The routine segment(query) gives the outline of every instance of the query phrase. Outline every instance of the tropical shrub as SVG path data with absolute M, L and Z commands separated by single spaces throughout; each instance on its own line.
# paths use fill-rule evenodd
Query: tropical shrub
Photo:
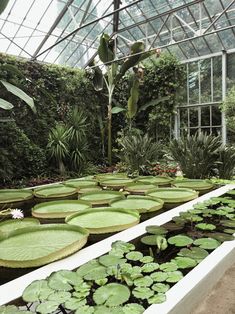
M 225 100 L 222 104 L 221 108 L 225 113 L 227 125 L 230 131 L 235 132 L 235 86 L 229 90 L 229 91 Z
M 120 146 L 119 156 L 120 160 L 125 163 L 127 167 L 127 171 L 131 174 L 135 173 L 136 175 L 141 174 L 147 174 L 148 169 L 151 165 L 151 163 L 155 161 L 158 154 L 158 144 L 153 141 L 147 134 L 143 135 L 141 131 L 136 129 L 131 131 L 124 135 L 118 140 L 119 148 Z
M 218 177 L 222 179 L 226 179 L 230 180 L 232 179 L 234 175 L 235 163 L 235 148 L 233 147 L 222 147 L 219 152 L 219 162 L 217 166 L 218 170 Z
M 192 136 L 183 136 L 179 139 L 172 140 L 169 146 L 169 150 L 172 157 L 179 165 L 183 173 L 187 178 L 202 179 L 211 177 L 217 165 L 218 161 L 218 157 L 219 151 L 221 147 L 221 138 L 208 135 L 202 133 L 198 133 Z

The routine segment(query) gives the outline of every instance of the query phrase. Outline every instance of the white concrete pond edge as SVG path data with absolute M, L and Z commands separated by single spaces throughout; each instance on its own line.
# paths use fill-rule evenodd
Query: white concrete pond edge
M 55 271 L 63 269 L 72 270 L 85 263 L 106 253 L 110 250 L 112 242 L 117 240 L 130 241 L 140 236 L 145 233 L 145 227 L 152 224 L 161 225 L 169 221 L 180 212 L 189 210 L 195 204 L 223 194 L 227 191 L 235 188 L 235 184 L 224 186 L 193 200 L 148 220 L 138 225 L 116 234 L 104 240 L 89 246 L 66 258 L 52 263 L 42 267 L 25 275 L 0 286 L 0 306 L 21 297 L 23 291 L 32 281 L 45 278 Z M 143 313 L 148 314 L 154 314 L 158 313 L 163 314 L 169 313 L 188 314 L 199 304 L 210 288 L 222 277 L 224 273 L 235 261 L 235 241 L 229 241 L 224 243 L 214 251 L 167 292 L 167 301 L 161 304 L 152 305 Z

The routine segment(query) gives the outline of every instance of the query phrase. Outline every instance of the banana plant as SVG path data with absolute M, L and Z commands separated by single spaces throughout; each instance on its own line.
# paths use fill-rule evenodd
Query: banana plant
M 29 96 L 22 90 L 14 85 L 4 80 L 0 80 L 0 84 L 4 91 L 6 89 L 7 91 L 16 96 L 22 100 L 31 108 L 34 113 L 36 113 L 36 110 L 33 99 Z M 7 64 L 4 64 L 0 66 L 0 72 L 3 71 L 7 71 L 8 73 L 12 73 L 22 77 L 23 76 L 19 70 L 15 67 L 11 65 Z M 0 108 L 6 110 L 10 110 L 14 107 L 13 104 L 1 98 L 0 99 Z M 9 0 L 1 0 L 0 3 L 0 13 L 1 15 L 7 6 L 9 1 Z
M 145 47 L 143 41 L 138 41 L 133 44 L 130 48 L 130 54 L 124 61 L 118 60 L 115 52 L 113 39 L 109 35 L 104 33 L 100 38 L 100 43 L 98 49 L 98 55 L 100 60 L 104 65 L 107 72 L 103 74 L 102 70 L 98 67 L 94 67 L 94 78 L 93 80 L 94 88 L 99 91 L 103 89 L 103 81 L 107 87 L 108 95 L 107 115 L 108 143 L 108 161 L 110 165 L 112 162 L 112 115 L 114 112 L 112 111 L 113 95 L 114 90 L 120 80 L 126 73 L 129 69 L 134 67 L 140 62 L 155 53 L 155 51 L 151 51 L 145 52 Z M 136 94 L 136 88 L 138 87 L 138 83 L 136 81 L 134 88 L 132 88 L 131 96 L 136 105 L 138 98 L 138 91 Z M 129 106 L 131 109 L 131 100 Z

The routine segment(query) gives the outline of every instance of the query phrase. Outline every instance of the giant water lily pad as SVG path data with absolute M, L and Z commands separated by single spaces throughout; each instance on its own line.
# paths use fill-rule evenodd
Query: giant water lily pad
M 97 186 L 91 186 L 83 187 L 78 190 L 78 194 L 83 194 L 93 192 L 101 191 L 102 189 L 101 187 L 96 185 Z
M 186 179 L 188 180 L 176 181 L 174 182 L 174 186 L 181 188 L 187 188 L 192 189 L 198 191 L 203 191 L 210 190 L 213 188 L 213 184 L 209 181 L 208 180 L 192 179 L 193 180 Z
M 35 226 L 40 224 L 39 220 L 32 218 L 25 218 L 21 220 L 15 220 L 9 219 L 11 220 L 6 220 L 0 223 L 0 233 L 4 234 L 8 234 L 13 231 L 16 230 L 30 226 Z
M 156 185 L 155 185 L 148 183 L 134 182 L 136 183 L 130 183 L 125 186 L 125 191 L 126 191 L 132 194 L 145 194 L 151 192 L 151 191 L 156 189 Z
M 155 199 L 150 197 L 144 196 L 135 196 L 131 195 L 126 198 L 128 199 L 119 200 L 115 201 L 110 204 L 112 207 L 128 209 L 132 209 L 136 210 L 140 213 L 143 213 L 156 211 L 162 208 L 164 203 L 161 199 Z
M 130 296 L 130 292 L 129 288 L 123 285 L 115 283 L 111 283 L 96 289 L 96 290 L 93 295 L 94 302 L 98 305 L 102 305 L 102 304 L 107 306 L 110 307 L 118 306 L 124 303 L 128 300 Z
M 132 179 L 124 178 L 118 178 L 120 179 L 116 178 L 118 179 L 108 179 L 107 181 L 107 179 L 100 181 L 100 185 L 103 187 L 105 187 L 115 189 L 119 189 L 123 188 L 128 184 L 133 182 L 133 180 Z
M 133 226 L 139 223 L 139 216 L 138 211 L 113 208 L 107 209 L 94 208 L 92 209 L 85 210 L 67 217 L 65 221 L 71 225 L 77 225 L 88 229 L 90 233 L 98 234 L 111 232 L 115 232 L 123 230 Z
M 87 241 L 88 235 L 88 231 L 78 226 L 71 226 L 64 224 L 52 224 L 50 225 L 43 225 L 23 228 L 12 232 L 7 236 L 0 239 L 0 266 L 15 268 L 37 267 L 59 259 L 78 251 Z
M 87 201 L 93 205 L 93 206 L 98 205 L 108 205 L 111 201 L 123 199 L 126 197 L 120 192 L 114 191 L 98 191 L 96 192 L 91 192 L 81 195 L 80 199 L 83 200 Z
M 6 204 L 20 202 L 28 200 L 33 198 L 33 194 L 31 190 L 21 189 L 2 189 L 4 190 L 0 190 L 0 204 Z
M 86 209 L 90 207 L 90 205 L 88 202 L 79 200 L 57 200 L 59 201 L 54 201 L 46 202 L 39 204 L 33 207 L 32 212 L 32 216 L 39 218 L 64 218 L 69 215 L 80 211 Z
M 63 185 L 64 184 L 57 184 L 52 186 L 36 188 L 34 191 L 34 195 L 38 198 L 42 198 L 46 199 L 51 198 L 58 198 L 71 196 L 76 194 L 77 192 L 76 188 L 71 187 Z
M 96 180 L 100 182 L 105 180 L 114 179 L 126 179 L 128 178 L 126 174 L 124 173 L 102 173 L 104 174 L 99 174 L 95 176 Z
M 76 180 L 76 179 L 74 180 L 70 179 L 72 180 L 65 181 L 64 184 L 65 186 L 69 186 L 75 188 L 79 190 L 81 188 L 89 187 L 93 186 L 97 186 L 98 183 L 96 181 L 92 180 Z
M 182 188 L 159 188 L 152 192 L 148 193 L 149 196 L 158 198 L 162 199 L 165 203 L 179 203 L 189 201 L 195 199 L 197 196 L 198 198 L 198 192 L 195 191 L 190 189 Z
M 163 176 L 145 176 L 147 177 L 142 177 L 137 179 L 137 182 L 146 183 L 152 184 L 158 186 L 167 185 L 171 183 L 172 182 L 172 178 Z

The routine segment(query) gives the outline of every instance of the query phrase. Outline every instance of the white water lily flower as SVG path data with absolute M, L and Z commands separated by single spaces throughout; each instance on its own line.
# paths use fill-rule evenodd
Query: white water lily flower
M 24 215 L 22 210 L 21 209 L 17 209 L 17 208 L 15 209 L 11 209 L 10 213 L 11 213 L 13 219 L 20 219 L 24 218 Z

